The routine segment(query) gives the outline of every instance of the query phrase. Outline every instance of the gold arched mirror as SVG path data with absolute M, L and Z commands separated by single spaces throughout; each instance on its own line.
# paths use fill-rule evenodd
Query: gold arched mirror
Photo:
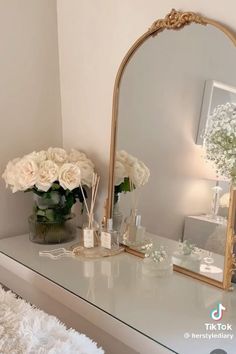
M 142 217 L 140 226 L 140 217 L 135 216 L 140 236 L 145 241 L 153 240 L 156 248 L 164 246 L 172 256 L 175 270 L 224 289 L 230 289 L 233 264 L 232 256 L 235 221 L 235 192 L 231 185 L 231 181 L 223 174 L 216 173 L 215 165 L 207 161 L 211 156 L 203 157 L 207 136 L 202 147 L 202 134 L 210 124 L 210 119 L 214 116 L 216 107 L 226 110 L 236 104 L 236 73 L 234 68 L 236 60 L 236 37 L 229 29 L 217 22 L 194 13 L 172 11 L 164 19 L 158 20 L 134 43 L 121 63 L 115 82 L 113 100 L 113 112 L 108 203 L 107 213 L 109 217 L 113 216 L 116 227 L 124 235 L 130 209 Z M 129 240 L 125 242 L 128 250 L 143 256 L 142 241 Z

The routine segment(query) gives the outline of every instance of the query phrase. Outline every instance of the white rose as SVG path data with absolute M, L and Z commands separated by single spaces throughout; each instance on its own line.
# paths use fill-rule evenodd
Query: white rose
M 34 151 L 30 153 L 25 155 L 23 158 L 31 159 L 36 161 L 37 152 L 35 151 Z
M 122 150 L 120 151 L 118 151 L 116 155 L 116 160 L 119 161 L 125 165 L 126 167 L 127 168 L 131 166 L 137 161 L 139 160 L 135 157 L 127 153 L 126 151 Z
M 87 158 L 86 154 L 75 149 L 71 149 L 68 155 L 68 161 L 71 162 L 86 161 L 87 159 Z
M 61 148 L 52 148 L 52 147 L 48 149 L 47 153 L 48 159 L 54 161 L 55 163 L 62 164 L 66 162 L 67 160 L 67 154 L 65 150 Z
M 133 183 L 135 187 L 139 187 L 142 186 L 147 183 L 150 176 L 150 172 L 146 165 L 141 161 L 136 161 L 129 169 L 129 177 L 130 179 Z
M 36 187 L 40 190 L 46 192 L 49 190 L 52 185 L 52 183 L 56 181 L 58 178 L 58 171 L 59 169 L 55 162 L 54 162 L 50 160 L 47 160 L 40 163 L 38 174 L 38 179 L 36 183 Z
M 87 159 L 84 161 L 79 161 L 75 164 L 80 168 L 81 174 L 81 184 L 84 185 L 88 186 L 90 189 L 92 185 L 92 181 L 94 170 L 94 165 L 91 160 Z
M 70 163 L 66 163 L 62 165 L 59 171 L 59 182 L 62 187 L 62 188 L 72 190 L 78 187 L 80 187 L 79 186 L 81 182 L 81 172 L 79 166 L 78 166 L 75 164 Z
M 17 192 L 19 189 L 20 188 L 17 183 L 17 175 L 15 166 L 18 161 L 20 161 L 20 158 L 17 158 L 13 160 L 8 162 L 8 163 L 3 174 L 2 173 L 2 177 L 5 181 L 6 185 L 6 187 L 10 186 L 12 190 L 13 193 Z
M 39 164 L 47 159 L 47 152 L 43 150 L 39 152 L 35 152 L 35 151 L 31 153 L 24 156 L 24 158 L 26 158 L 33 159 L 39 166 Z
M 16 163 L 15 168 L 16 176 L 16 180 L 17 190 L 21 190 L 23 191 L 33 187 L 35 184 L 37 180 L 38 176 L 38 167 L 35 161 L 32 159 L 25 157 L 24 157 Z
M 128 177 L 128 174 L 125 166 L 124 163 L 118 160 L 116 160 L 115 165 L 115 184 L 116 186 L 121 184 L 124 180 L 125 177 Z
M 36 153 L 37 154 L 36 159 L 37 163 L 39 163 L 39 164 L 44 161 L 47 160 L 47 152 L 44 150 L 42 150 Z

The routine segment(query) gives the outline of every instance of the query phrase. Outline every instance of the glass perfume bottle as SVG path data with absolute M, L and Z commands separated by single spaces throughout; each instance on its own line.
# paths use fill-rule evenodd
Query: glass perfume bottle
M 107 249 L 118 249 L 119 247 L 119 235 L 118 231 L 114 230 L 113 229 L 113 220 L 111 219 L 107 219 L 107 224 L 103 229 L 101 233 L 101 247 L 103 247 Z
M 122 242 L 127 245 L 132 242 L 135 242 L 136 238 L 136 231 L 135 218 L 137 214 L 137 209 L 131 209 L 130 214 L 129 216 L 125 218 L 124 225 L 124 229 Z
M 128 245 L 137 243 L 141 242 L 144 238 L 145 234 L 145 229 L 146 228 L 141 225 L 141 215 L 137 214 L 137 209 L 133 210 L 131 210 L 131 214 L 130 215 L 125 221 L 125 229 L 124 233 L 123 238 L 124 243 Z
M 141 215 L 136 215 L 135 220 L 135 240 L 138 242 L 142 241 L 145 235 L 145 226 L 144 228 L 141 224 Z

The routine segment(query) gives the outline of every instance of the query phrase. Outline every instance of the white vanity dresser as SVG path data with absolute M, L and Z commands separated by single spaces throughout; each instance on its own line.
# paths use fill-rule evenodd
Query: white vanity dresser
M 236 322 L 236 293 L 224 291 L 176 272 L 166 278 L 150 277 L 142 274 L 142 259 L 126 253 L 115 256 L 94 260 L 73 258 L 63 258 L 55 260 L 39 256 L 39 250 L 54 249 L 55 245 L 40 245 L 29 242 L 28 235 L 23 235 L 0 240 L 0 282 L 8 287 L 27 300 L 46 311 L 57 316 L 69 326 L 87 334 L 105 348 L 106 353 L 114 354 L 149 353 L 208 354 L 217 349 L 222 349 L 228 354 L 235 354 L 236 338 L 230 339 L 229 335 L 235 334 Z M 221 321 L 214 322 L 232 326 L 232 330 L 217 330 L 207 329 L 205 324 L 214 323 L 209 314 L 220 303 L 226 308 Z M 217 335 L 221 338 L 198 338 Z M 66 243 L 66 249 L 71 244 Z

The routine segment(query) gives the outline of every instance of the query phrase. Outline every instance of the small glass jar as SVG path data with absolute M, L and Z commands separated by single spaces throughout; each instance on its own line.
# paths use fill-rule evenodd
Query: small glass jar
M 149 276 L 154 276 L 163 277 L 170 276 L 173 272 L 173 266 L 171 257 L 168 254 L 165 249 L 165 247 L 161 246 L 160 248 L 155 250 L 151 249 L 149 249 L 145 255 L 145 259 L 143 260 L 142 269 L 142 273 Z

